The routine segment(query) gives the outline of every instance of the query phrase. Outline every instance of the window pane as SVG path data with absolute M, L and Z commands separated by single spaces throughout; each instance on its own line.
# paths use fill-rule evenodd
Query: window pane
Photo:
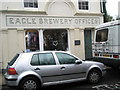
M 83 3 L 79 2 L 79 9 L 82 9 L 82 4 Z
M 24 2 L 24 7 L 29 7 L 29 3 L 28 2 Z
M 35 1 L 34 3 L 34 7 L 37 8 L 38 8 L 38 5 Z
M 80 10 L 88 10 L 89 9 L 88 6 L 88 1 L 79 1 L 78 4 Z
M 82 2 L 82 6 L 85 6 L 85 2 Z
M 87 11 L 89 9 L 87 5 L 86 8 Z
M 31 65 L 40 65 L 39 62 L 38 55 L 36 54 L 34 55 L 33 56 L 31 61 Z
M 88 6 L 88 2 L 85 2 L 85 5 Z
M 68 41 L 67 30 L 46 30 L 43 32 L 44 36 L 44 50 L 58 50 L 67 51 L 68 49 Z
M 96 42 L 103 42 L 108 40 L 108 29 L 105 29 L 97 31 L 96 36 Z
M 37 8 L 38 8 L 38 4 L 37 0 L 24 0 L 24 7 Z
M 10 66 L 12 66 L 19 56 L 19 54 L 16 54 L 16 57 L 15 55 L 9 63 Z
M 34 7 L 37 8 L 38 8 L 38 4 L 37 0 L 34 0 Z
M 60 53 L 56 53 L 57 56 L 60 63 L 61 64 L 74 64 L 77 59 L 74 57 L 68 54 Z
M 31 2 L 29 2 L 29 7 L 33 7 L 33 3 Z
M 44 54 L 39 54 L 40 65 L 55 65 L 56 64 L 53 56 L 51 53 L 42 53 Z
M 39 50 L 39 34 L 37 30 L 27 30 L 26 33 L 26 37 L 25 35 L 26 39 L 26 50 L 27 52 L 31 51 L 35 51 Z

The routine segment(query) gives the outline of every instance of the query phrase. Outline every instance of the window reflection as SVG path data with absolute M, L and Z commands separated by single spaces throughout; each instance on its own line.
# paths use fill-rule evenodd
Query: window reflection
M 108 40 L 108 29 L 106 28 L 107 29 L 98 30 L 96 34 L 96 42 L 104 42 Z
M 26 33 L 26 50 L 27 52 L 31 51 L 35 51 L 39 50 L 39 34 L 37 30 L 27 30 Z
M 46 30 L 43 32 L 44 38 L 44 50 L 58 50 L 67 51 L 68 49 L 68 37 L 67 30 L 62 30 L 56 29 L 58 30 Z
M 38 8 L 38 1 L 36 0 L 24 0 L 24 7 L 29 8 Z
M 60 63 L 61 64 L 75 64 L 75 61 L 78 60 L 74 57 L 70 55 L 62 53 L 56 53 L 57 56 Z

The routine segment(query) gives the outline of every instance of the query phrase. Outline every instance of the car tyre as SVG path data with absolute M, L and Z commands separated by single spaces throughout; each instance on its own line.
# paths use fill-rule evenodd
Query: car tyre
M 93 70 L 89 72 L 87 79 L 89 83 L 94 84 L 99 83 L 102 77 L 102 75 L 100 71 L 101 70 L 94 69 Z
M 21 83 L 20 84 L 20 90 L 38 90 L 40 88 L 40 84 L 38 80 L 36 78 L 32 77 L 28 77 L 24 79 L 23 79 Z

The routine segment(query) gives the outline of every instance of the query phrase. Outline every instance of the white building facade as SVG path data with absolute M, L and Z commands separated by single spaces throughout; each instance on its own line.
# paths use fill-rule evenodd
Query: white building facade
M 0 68 L 5 68 L 7 64 L 16 53 L 25 52 L 38 51 L 57 50 L 68 51 L 74 54 L 82 59 L 88 59 L 91 57 L 92 53 L 92 43 L 94 36 L 94 29 L 95 27 L 103 22 L 103 15 L 101 12 L 101 7 L 100 0 L 12 0 L 1 0 L 0 3 L 0 62 L 2 67 Z

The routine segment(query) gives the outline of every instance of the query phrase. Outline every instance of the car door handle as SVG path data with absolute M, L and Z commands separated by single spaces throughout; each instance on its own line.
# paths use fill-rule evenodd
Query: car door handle
M 65 70 L 65 67 L 61 67 L 62 70 Z
M 36 70 L 40 70 L 40 68 L 35 68 L 37 69 L 33 69 Z

